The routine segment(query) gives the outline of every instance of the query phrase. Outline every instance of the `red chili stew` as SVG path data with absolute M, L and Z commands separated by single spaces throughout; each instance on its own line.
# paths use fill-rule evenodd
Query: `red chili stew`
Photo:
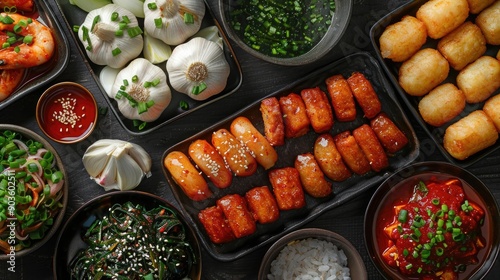
M 381 247 L 383 260 L 389 265 L 399 269 L 402 274 L 409 277 L 423 279 L 458 279 L 459 273 L 465 271 L 467 265 L 478 263 L 477 255 L 480 249 L 484 247 L 486 242 L 481 233 L 481 227 L 484 221 L 485 213 L 482 208 L 467 197 L 459 179 L 451 179 L 440 181 L 433 177 L 429 181 L 417 183 L 410 198 L 393 204 L 393 210 L 383 226 L 383 232 L 388 238 L 388 242 Z

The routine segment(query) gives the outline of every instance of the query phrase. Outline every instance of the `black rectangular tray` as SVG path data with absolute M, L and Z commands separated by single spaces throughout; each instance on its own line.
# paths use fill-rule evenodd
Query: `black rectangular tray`
M 205 0 L 206 12 L 202 24 L 201 29 L 210 26 L 217 26 L 219 33 L 223 40 L 223 46 L 225 57 L 230 67 L 230 72 L 225 89 L 220 93 L 204 101 L 197 101 L 190 98 L 186 95 L 176 91 L 170 86 L 172 94 L 172 99 L 170 104 L 156 121 L 148 123 L 142 130 L 139 130 L 132 120 L 125 118 L 119 110 L 116 102 L 107 95 L 101 84 L 98 76 L 103 66 L 97 65 L 88 60 L 86 62 L 92 77 L 96 82 L 101 93 L 121 125 L 129 133 L 133 135 L 143 135 L 155 130 L 209 104 L 222 99 L 237 91 L 242 82 L 242 75 L 241 68 L 225 33 L 216 19 L 207 2 Z M 68 0 L 56 0 L 63 14 L 68 27 L 71 31 L 75 25 L 80 25 L 85 19 L 87 13 L 76 6 L 70 4 Z M 73 32 L 73 38 L 76 42 L 83 57 L 87 58 L 83 46 L 77 36 Z M 180 105 L 181 101 L 188 103 L 188 110 L 181 109 Z M 156 64 L 166 72 L 166 63 Z
M 69 59 L 69 44 L 61 26 L 57 20 L 54 13 L 45 1 L 34 1 L 36 8 L 35 14 L 38 14 L 37 20 L 52 29 L 56 47 L 55 52 L 51 60 L 41 65 L 27 69 L 23 79 L 13 93 L 9 97 L 2 101 L 0 101 L 0 110 L 8 106 L 24 96 L 47 84 L 53 80 L 64 71 L 67 66 Z
M 373 25 L 370 31 L 370 38 L 377 57 L 381 65 L 400 96 L 408 106 L 410 111 L 429 136 L 436 144 L 439 150 L 448 161 L 462 167 L 467 167 L 478 161 L 494 151 L 500 148 L 500 141 L 498 141 L 492 146 L 475 154 L 464 160 L 458 160 L 452 157 L 443 147 L 443 137 L 447 127 L 470 113 L 483 107 L 484 102 L 473 104 L 468 104 L 461 114 L 446 124 L 439 127 L 435 127 L 428 124 L 423 120 L 418 110 L 418 103 L 422 97 L 416 97 L 408 95 L 398 83 L 398 74 L 401 63 L 396 63 L 389 59 L 384 59 L 381 54 L 380 50 L 379 39 L 386 27 L 401 20 L 402 16 L 409 15 L 414 16 L 421 5 L 429 0 L 415 0 L 403 5 L 385 16 Z M 443 83 L 451 83 L 456 84 L 457 71 L 450 67 L 450 72 L 447 78 Z M 438 41 L 428 37 L 427 41 L 422 48 L 430 47 L 436 49 Z M 495 56 L 499 48 L 487 44 L 487 50 L 485 55 Z M 471 15 L 467 20 L 474 22 L 475 15 Z M 500 93 L 499 88 L 492 96 Z
M 328 210 L 339 206 L 369 189 L 389 176 L 393 171 L 410 163 L 418 157 L 419 151 L 419 143 L 414 131 L 395 98 L 393 90 L 390 84 L 385 78 L 375 58 L 366 53 L 358 53 L 342 59 L 314 72 L 282 89 L 267 96 L 275 96 L 279 98 L 292 92 L 299 93 L 301 89 L 318 86 L 326 92 L 325 78 L 337 74 L 342 74 L 346 79 L 355 71 L 363 73 L 372 84 L 382 104 L 382 109 L 396 124 L 405 134 L 409 140 L 409 144 L 403 149 L 389 159 L 390 167 L 378 173 L 370 172 L 362 176 L 354 175 L 345 181 L 333 183 L 333 196 L 325 199 L 315 199 L 306 195 L 306 205 L 303 209 L 291 211 L 282 211 L 279 220 L 269 225 L 258 225 L 256 233 L 229 243 L 218 245 L 211 242 L 197 217 L 199 211 L 209 206 L 214 206 L 217 199 L 227 194 L 236 193 L 242 195 L 251 188 L 264 185 L 271 186 L 266 171 L 261 167 L 252 175 L 248 177 L 233 177 L 232 185 L 224 189 L 218 189 L 209 182 L 209 186 L 213 193 L 212 197 L 200 202 L 193 201 L 186 196 L 175 182 L 167 170 L 163 167 L 164 174 L 186 218 L 191 221 L 195 230 L 199 235 L 200 241 L 214 258 L 223 261 L 229 261 L 243 256 L 277 239 L 286 233 L 298 228 Z M 246 116 L 259 131 L 263 132 L 263 120 L 259 110 L 261 99 L 224 120 L 177 144 L 165 151 L 162 162 L 170 151 L 182 151 L 187 155 L 189 146 L 195 139 L 205 139 L 210 142 L 212 133 L 218 129 L 223 128 L 229 129 L 232 120 L 239 116 Z M 286 139 L 285 145 L 276 147 L 279 158 L 274 168 L 293 166 L 296 155 L 307 152 L 311 152 L 315 141 L 319 135 L 311 129 L 309 133 L 301 137 L 292 139 Z M 329 132 L 334 135 L 347 130 L 352 130 L 369 121 L 358 108 L 358 114 L 356 120 L 351 122 L 336 122 Z

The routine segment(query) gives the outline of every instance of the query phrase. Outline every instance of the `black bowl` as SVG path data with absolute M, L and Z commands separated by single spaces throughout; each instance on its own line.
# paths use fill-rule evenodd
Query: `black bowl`
M 482 235 L 485 239 L 486 243 L 485 247 L 479 250 L 478 257 L 479 263 L 472 265 L 468 265 L 466 271 L 459 274 L 459 279 L 482 279 L 488 272 L 495 262 L 500 250 L 500 216 L 498 204 L 486 185 L 475 176 L 463 168 L 444 162 L 420 162 L 400 169 L 382 183 L 375 192 L 370 201 L 365 213 L 364 228 L 365 245 L 372 261 L 382 275 L 388 279 L 407 279 L 407 276 L 403 276 L 396 268 L 391 267 L 385 263 L 381 256 L 383 249 L 379 247 L 378 241 L 383 239 L 384 235 L 376 226 L 380 224 L 379 217 L 383 208 L 397 199 L 401 199 L 399 196 L 403 195 L 405 202 L 409 198 L 404 194 L 411 194 L 413 188 L 418 181 L 425 181 L 434 175 L 440 180 L 457 178 L 461 181 L 467 198 L 478 204 L 485 212 L 484 223 L 481 228 Z
M 114 191 L 97 197 L 89 201 L 79 208 L 69 219 L 64 226 L 59 236 L 53 260 L 53 270 L 55 279 L 70 279 L 69 265 L 71 261 L 78 252 L 87 247 L 81 236 L 86 232 L 90 225 L 89 221 L 93 221 L 104 216 L 109 213 L 108 209 L 113 205 L 117 203 L 124 203 L 129 201 L 135 204 L 139 204 L 148 209 L 154 208 L 162 205 L 173 210 L 184 225 L 197 262 L 193 266 L 189 275 L 190 279 L 201 279 L 202 260 L 198 240 L 190 226 L 185 221 L 183 217 L 175 207 L 162 198 L 152 194 L 138 191 Z

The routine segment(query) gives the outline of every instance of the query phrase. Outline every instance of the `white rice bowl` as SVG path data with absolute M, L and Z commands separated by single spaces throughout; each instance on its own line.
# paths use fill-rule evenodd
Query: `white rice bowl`
M 303 280 L 333 280 L 338 279 L 351 280 L 347 257 L 343 250 L 339 248 L 331 242 L 314 238 L 306 238 L 306 239 L 295 241 L 288 244 L 281 250 L 278 256 L 271 264 L 270 272 L 266 278 L 270 280 L 292 279 Z

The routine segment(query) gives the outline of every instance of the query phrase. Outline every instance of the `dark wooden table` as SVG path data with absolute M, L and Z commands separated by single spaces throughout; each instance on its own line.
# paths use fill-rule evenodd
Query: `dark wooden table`
M 96 129 L 90 137 L 81 143 L 69 145 L 63 145 L 52 142 L 62 158 L 69 176 L 70 185 L 69 204 L 65 215 L 68 219 L 81 205 L 97 195 L 104 194 L 103 190 L 90 179 L 81 162 L 81 158 L 87 147 L 95 141 L 104 138 L 120 139 L 140 144 L 151 154 L 153 162 L 152 177 L 143 181 L 137 190 L 154 193 L 176 203 L 161 170 L 161 158 L 164 151 L 171 146 L 232 114 L 256 100 L 285 86 L 315 69 L 355 52 L 362 51 L 373 52 L 369 38 L 369 30 L 376 21 L 408 0 L 354 0 L 351 22 L 341 41 L 329 54 L 314 64 L 298 67 L 286 67 L 265 63 L 247 54 L 236 46 L 234 48 L 243 71 L 243 82 L 240 89 L 234 94 L 163 127 L 145 136 L 134 136 L 127 133 L 120 125 L 112 111 L 100 118 Z M 383 279 L 368 257 L 363 238 L 363 218 L 366 207 L 374 189 L 372 189 L 340 207 L 330 210 L 305 226 L 325 228 L 336 232 L 347 238 L 360 252 L 364 260 L 370 279 Z M 203 279 L 256 279 L 259 265 L 267 246 L 237 260 L 230 262 L 219 262 L 203 251 Z M 57 235 L 32 255 L 16 259 L 15 273 L 8 272 L 6 262 L 0 263 L 0 279 L 53 279 L 52 258 L 56 244 Z M 68 68 L 53 82 L 72 81 L 83 84 L 93 92 L 100 107 L 106 107 L 107 103 L 92 78 L 76 45 L 55 1 L 51 0 L 50 5 L 55 11 L 71 42 L 71 53 Z M 35 120 L 35 109 L 38 98 L 46 87 L 33 92 L 4 109 L 0 113 L 0 122 L 21 125 L 42 134 Z M 500 149 L 467 169 L 485 182 L 500 204 Z M 413 117 L 408 114 L 421 143 L 420 154 L 416 161 L 437 160 L 445 160 L 436 147 Z M 500 260 L 497 260 L 486 279 L 497 279 L 500 274 Z M 217 0 L 208 0 L 218 19 Z

